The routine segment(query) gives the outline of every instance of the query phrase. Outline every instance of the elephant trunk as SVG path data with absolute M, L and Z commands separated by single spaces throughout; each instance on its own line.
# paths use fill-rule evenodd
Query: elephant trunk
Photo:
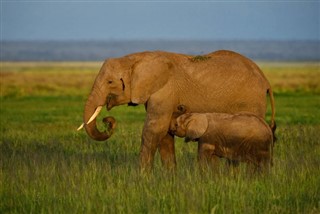
M 87 133 L 92 139 L 99 141 L 103 141 L 108 139 L 112 134 L 112 132 L 103 131 L 105 132 L 103 132 L 99 131 L 96 125 L 96 118 L 90 118 L 94 115 L 96 111 L 96 109 L 100 107 L 101 108 L 105 104 L 103 100 L 101 103 L 97 102 L 97 100 L 100 100 L 95 98 L 97 95 L 94 90 L 93 90 L 88 98 L 88 99 L 85 105 L 84 113 L 83 118 L 85 126 L 84 124 L 84 126 Z M 91 119 L 91 122 L 87 122 Z

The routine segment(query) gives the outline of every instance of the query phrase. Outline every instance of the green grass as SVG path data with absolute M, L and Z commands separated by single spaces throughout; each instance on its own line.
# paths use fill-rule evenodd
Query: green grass
M 211 58 L 207 56 L 198 55 L 196 56 L 195 56 L 189 60 L 193 61 L 191 62 L 198 62 L 205 61 Z
M 172 175 L 162 169 L 159 155 L 156 156 L 154 171 L 148 175 L 140 174 L 138 165 L 141 134 L 145 115 L 143 106 L 133 107 L 122 106 L 114 109 L 109 113 L 103 112 L 99 119 L 108 114 L 112 114 L 117 120 L 117 128 L 115 134 L 106 142 L 97 142 L 90 139 L 83 131 L 77 133 L 76 129 L 81 123 L 84 103 L 99 66 L 94 63 L 85 64 L 71 63 L 4 63 L 1 68 L 0 125 L 0 213 L 223 213 L 320 213 L 320 99 L 319 86 L 313 86 L 313 80 L 319 78 L 320 72 L 314 64 L 272 64 L 264 63 L 262 67 L 274 87 L 276 106 L 277 135 L 278 139 L 274 149 L 274 166 L 268 175 L 251 175 L 242 163 L 237 174 L 232 173 L 223 165 L 217 171 L 199 172 L 196 160 L 197 146 L 194 142 L 186 144 L 179 138 L 176 143 L 176 151 L 178 166 L 176 174 Z M 298 87 L 290 83 L 301 81 Z M 50 85 L 50 90 L 44 87 Z

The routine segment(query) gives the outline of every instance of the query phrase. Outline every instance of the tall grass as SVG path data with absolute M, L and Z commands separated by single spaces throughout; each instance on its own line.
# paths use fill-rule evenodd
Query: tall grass
M 113 137 L 106 142 L 94 142 L 83 132 L 75 132 L 82 119 L 83 105 L 97 71 L 88 65 L 88 71 L 72 71 L 72 63 L 64 67 L 65 71 L 58 74 L 62 86 L 53 92 L 32 86 L 43 83 L 35 80 L 41 77 L 48 84 L 56 85 L 55 79 L 51 78 L 50 69 L 57 69 L 56 64 L 51 64 L 45 72 L 40 69 L 38 63 L 30 66 L 28 71 L 15 71 L 20 69 L 19 65 L 7 63 L 11 70 L 6 72 L 15 77 L 11 83 L 1 71 L 0 154 L 0 213 L 215 213 L 320 213 L 320 207 L 320 104 L 319 91 L 315 88 L 297 91 L 289 86 L 284 89 L 275 87 L 277 113 L 277 142 L 274 149 L 274 165 L 268 174 L 251 174 L 242 163 L 236 172 L 228 168 L 221 159 L 221 167 L 213 171 L 201 172 L 198 168 L 196 158 L 197 145 L 193 143 L 186 144 L 179 138 L 176 143 L 176 152 L 178 168 L 175 174 L 171 174 L 162 169 L 158 153 L 153 172 L 147 175 L 140 173 L 138 165 L 141 133 L 145 115 L 143 106 L 133 107 L 122 106 L 114 109 L 110 112 L 118 121 L 117 129 Z M 264 69 L 276 76 L 277 70 L 265 63 Z M 290 75 L 295 78 L 290 66 L 286 65 L 288 76 L 285 80 L 290 82 Z M 79 87 L 73 83 L 82 78 L 89 78 L 83 81 L 83 86 Z M 28 93 L 11 93 L 16 90 L 24 90 L 29 88 Z M 317 71 L 305 66 L 306 72 L 314 72 L 316 77 Z M 271 83 L 279 80 L 274 77 L 270 78 Z M 302 86 L 307 88 L 308 84 L 302 81 Z M 70 73 L 76 77 L 70 79 Z

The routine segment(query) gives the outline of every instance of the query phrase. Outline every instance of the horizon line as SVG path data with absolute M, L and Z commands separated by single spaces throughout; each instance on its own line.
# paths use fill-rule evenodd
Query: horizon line
M 144 38 L 138 39 L 139 38 L 127 39 L 116 39 L 111 38 L 107 39 L 39 39 L 6 39 L 2 39 L 1 42 L 55 42 L 168 42 L 172 41 L 177 42 L 190 42 L 188 41 L 197 42 L 319 42 L 320 44 L 320 38 L 318 39 L 194 39 L 188 38 L 184 39 L 172 38 L 165 39 L 161 38 L 160 39 L 154 38 L 142 39 Z

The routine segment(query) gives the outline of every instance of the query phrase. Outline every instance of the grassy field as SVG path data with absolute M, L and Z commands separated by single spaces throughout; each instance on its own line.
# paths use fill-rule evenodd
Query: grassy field
M 176 150 L 178 169 L 175 175 L 169 174 L 161 168 L 160 158 L 157 153 L 154 172 L 147 176 L 139 173 L 138 163 L 140 144 L 140 138 L 145 114 L 143 106 L 133 107 L 122 106 L 114 109 L 110 112 L 118 121 L 116 133 L 108 142 L 94 142 L 82 131 L 77 133 L 76 129 L 82 122 L 82 115 L 84 103 L 101 63 L 16 63 L 2 62 L 0 76 L 1 91 L 0 134 L 0 213 L 320 213 L 320 63 L 258 63 L 274 87 L 276 106 L 277 135 L 278 139 L 274 149 L 274 166 L 268 175 L 250 175 L 244 165 L 240 165 L 239 172 L 235 175 L 223 167 L 215 172 L 199 173 L 196 161 L 197 144 L 193 143 L 186 144 L 179 138 L 176 143 Z M 107 114 L 104 109 L 101 118 Z

